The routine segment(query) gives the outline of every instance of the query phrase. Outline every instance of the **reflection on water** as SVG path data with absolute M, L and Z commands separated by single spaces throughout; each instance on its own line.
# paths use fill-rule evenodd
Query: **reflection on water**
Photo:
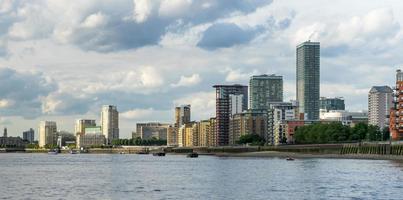
M 332 159 L 298 159 L 292 162 L 277 158 L 221 158 L 210 156 L 201 156 L 196 159 L 190 159 L 180 155 L 168 155 L 164 157 L 154 157 L 150 155 L 87 155 L 83 154 L 71 155 L 23 154 L 0 154 L 0 199 L 53 199 L 57 198 L 68 199 L 349 199 L 353 198 L 366 199 L 402 199 L 403 193 L 403 162 L 395 161 Z

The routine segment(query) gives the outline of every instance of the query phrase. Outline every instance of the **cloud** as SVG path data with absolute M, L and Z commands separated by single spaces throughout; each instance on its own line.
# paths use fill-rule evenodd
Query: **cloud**
M 246 30 L 242 29 L 236 25 L 231 23 L 222 23 L 218 24 L 215 24 L 211 26 L 204 32 L 202 37 L 200 41 L 198 42 L 197 46 L 209 50 L 214 50 L 218 48 L 228 48 L 233 46 L 247 43 L 253 39 L 256 33 L 255 31 L 251 30 Z
M 260 74 L 255 70 L 251 72 L 245 73 L 241 72 L 241 70 L 240 69 L 236 69 L 234 70 L 230 68 L 229 68 L 225 70 L 227 73 L 227 77 L 226 75 L 225 81 L 230 82 L 237 82 L 242 81 L 249 80 L 249 78 L 253 75 Z
M 108 20 L 108 17 L 103 14 L 104 13 L 98 12 L 87 17 L 81 25 L 82 27 L 87 28 L 95 28 L 106 25 Z
M 57 84 L 53 82 L 50 78 L 45 76 L 41 73 L 35 72 L 19 72 L 10 68 L 0 68 L 0 100 L 1 98 L 0 114 L 8 116 L 18 115 L 20 116 L 29 117 L 27 118 L 38 116 L 42 114 L 41 107 L 42 102 L 41 99 L 57 89 Z
M 84 50 L 100 52 L 108 52 L 138 48 L 151 45 L 157 45 L 168 32 L 169 27 L 181 20 L 181 27 L 192 26 L 213 22 L 218 19 L 236 13 L 251 13 L 259 6 L 270 4 L 272 0 L 251 0 L 247 1 L 239 0 L 202 0 L 198 1 L 190 0 L 132 0 L 112 1 L 102 0 L 97 1 L 91 0 L 78 4 L 68 1 L 59 1 L 43 0 L 45 1 L 26 2 L 22 1 L 12 7 L 8 1 L 0 7 L 3 12 L 14 12 L 13 17 L 8 17 L 3 20 L 8 24 L 7 33 L 7 38 L 13 40 L 34 40 L 51 38 L 63 44 L 72 44 Z
M 336 22 L 324 23 L 326 22 L 316 22 L 298 29 L 292 37 L 293 45 L 295 45 L 307 40 L 321 41 L 322 46 L 323 56 L 339 56 L 348 53 L 359 53 L 362 51 L 355 51 L 358 49 L 365 49 L 364 52 L 379 53 L 386 51 L 395 42 L 396 37 L 400 30 L 400 24 L 397 22 L 391 9 L 380 8 L 372 10 L 361 16 L 354 16 L 347 20 Z
M 200 83 L 202 79 L 201 78 L 199 74 L 194 74 L 188 77 L 182 75 L 178 83 L 172 84 L 173 87 L 188 87 L 193 86 Z
M 120 116 L 124 119 L 134 120 L 145 121 L 162 120 L 171 118 L 170 114 L 171 115 L 173 111 L 167 110 L 155 110 L 152 108 L 149 108 L 145 109 L 134 109 L 126 111 L 120 114 Z
M 192 120 L 197 120 L 208 119 L 215 116 L 215 108 L 216 104 L 215 99 L 215 92 L 214 90 L 210 92 L 199 92 L 187 94 L 186 96 L 177 99 L 173 101 L 175 106 L 176 105 L 183 105 L 190 104 L 191 106 Z

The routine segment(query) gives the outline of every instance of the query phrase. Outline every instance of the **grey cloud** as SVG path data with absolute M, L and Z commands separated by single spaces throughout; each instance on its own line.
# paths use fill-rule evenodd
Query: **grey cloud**
M 68 36 L 62 36 L 67 42 L 75 45 L 82 49 L 100 52 L 106 52 L 133 49 L 149 45 L 156 45 L 167 32 L 170 26 L 178 21 L 183 22 L 183 26 L 192 26 L 204 23 L 211 22 L 235 12 L 248 13 L 252 12 L 260 6 L 270 4 L 273 0 L 204 0 L 192 1 L 190 7 L 183 13 L 178 16 L 164 16 L 157 12 L 161 2 L 157 3 L 157 8 L 152 11 L 144 22 L 138 24 L 135 20 L 130 19 L 133 14 L 133 1 L 127 0 L 119 1 L 95 1 L 80 5 L 74 5 L 75 9 L 80 8 L 79 16 L 69 16 L 73 13 L 57 13 L 54 19 L 50 16 L 56 14 L 49 2 L 33 2 L 17 1 L 13 7 L 13 12 L 25 6 L 32 9 L 26 9 L 26 14 L 22 17 L 9 17 L 9 15 L 0 16 L 0 36 L 6 34 L 10 27 L 18 22 L 25 24 L 21 27 L 28 33 L 27 38 L 11 37 L 16 40 L 35 39 L 46 38 L 58 33 L 58 28 L 62 27 L 67 28 L 61 31 L 69 30 L 73 32 Z M 66 17 L 72 17 L 84 20 L 87 16 L 101 11 L 110 20 L 104 25 L 99 27 L 85 28 L 78 24 L 71 24 L 67 23 Z M 35 10 L 34 4 L 41 4 L 41 11 Z M 63 0 L 54 4 L 64 4 Z M 70 3 L 65 2 L 65 4 L 71 7 Z
M 10 105 L 6 106 L 0 107 L 0 114 L 5 115 L 18 115 L 29 118 L 37 116 L 41 114 L 41 98 L 56 90 L 58 86 L 53 82 L 40 73 L 21 73 L 9 68 L 0 68 L 0 98 L 4 101 L 8 101 Z
M 236 45 L 248 43 L 249 41 L 253 39 L 256 33 L 254 30 L 244 30 L 239 27 L 235 24 L 231 23 L 218 23 L 220 24 L 215 24 L 209 27 L 204 33 L 201 39 L 196 46 L 209 50 L 214 50 L 218 48 L 227 48 Z

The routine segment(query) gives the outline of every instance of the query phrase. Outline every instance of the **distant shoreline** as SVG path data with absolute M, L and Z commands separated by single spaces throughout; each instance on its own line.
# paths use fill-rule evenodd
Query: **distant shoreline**
M 312 153 L 301 153 L 291 152 L 269 151 L 260 151 L 258 152 L 233 153 L 216 153 L 213 155 L 220 157 L 244 157 L 267 158 L 271 158 L 275 157 L 280 158 L 307 158 L 342 159 L 356 159 L 377 160 L 399 160 L 403 161 L 403 156 L 391 155 L 386 155 L 364 154 L 334 154 Z
M 403 156 L 395 155 L 389 155 L 367 154 L 347 154 L 325 153 L 311 153 L 293 152 L 275 151 L 271 150 L 269 151 L 262 151 L 240 152 L 199 152 L 199 155 L 214 156 L 220 157 L 257 158 L 290 158 L 299 159 L 312 158 L 335 159 L 354 159 L 377 160 L 394 160 L 403 161 Z M 120 151 L 117 149 L 113 151 L 109 150 L 105 151 L 95 151 L 81 154 L 119 154 Z M 0 152 L 1 153 L 36 153 L 43 154 L 47 153 L 47 150 L 42 150 L 38 151 L 16 152 Z M 186 155 L 186 152 L 167 152 L 167 155 Z M 138 152 L 125 152 L 125 154 L 135 154 Z M 61 154 L 69 154 L 69 152 L 64 150 Z M 152 153 L 149 154 L 152 155 Z

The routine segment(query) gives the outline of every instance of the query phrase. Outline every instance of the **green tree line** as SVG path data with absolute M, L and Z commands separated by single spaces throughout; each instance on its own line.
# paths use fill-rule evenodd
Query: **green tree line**
M 352 127 L 343 125 L 337 122 L 326 124 L 316 123 L 311 125 L 298 127 L 296 128 L 294 136 L 296 144 L 307 144 L 330 143 L 352 142 L 363 141 L 384 141 L 389 139 L 389 131 L 387 127 L 381 131 L 378 126 L 370 125 L 363 123 L 359 123 Z
M 112 144 L 115 145 L 122 145 L 129 146 L 133 145 L 138 146 L 152 146 L 156 145 L 158 146 L 163 145 L 167 145 L 167 140 L 162 140 L 154 138 L 148 139 L 142 139 L 139 137 L 131 139 L 116 139 L 112 141 Z

